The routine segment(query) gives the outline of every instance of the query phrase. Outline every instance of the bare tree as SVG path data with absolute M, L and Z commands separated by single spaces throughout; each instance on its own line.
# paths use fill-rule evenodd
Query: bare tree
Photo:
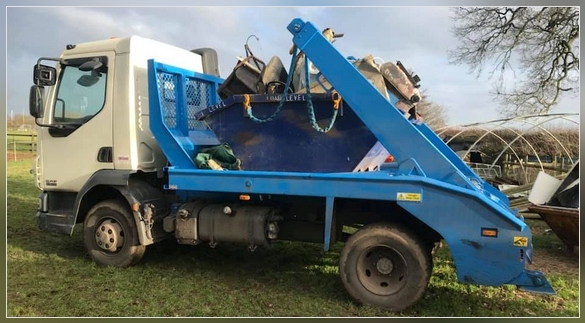
M 491 64 L 493 68 L 489 78 L 496 76 L 493 93 L 500 104 L 499 111 L 503 116 L 512 116 L 541 113 L 547 113 L 558 101 L 562 93 L 579 93 L 579 7 L 465 7 L 453 9 L 455 24 L 453 32 L 461 40 L 455 51 L 449 52 L 452 64 L 468 64 L 471 70 L 481 74 L 484 65 Z M 505 81 L 505 73 L 509 70 L 513 71 L 517 83 L 508 91 Z M 517 65 L 520 73 L 516 74 L 514 69 Z
M 422 91 L 421 94 L 422 99 L 417 105 L 416 110 L 422 117 L 425 123 L 432 129 L 437 129 L 446 125 L 446 112 L 444 107 L 429 100 L 429 96 L 426 91 Z

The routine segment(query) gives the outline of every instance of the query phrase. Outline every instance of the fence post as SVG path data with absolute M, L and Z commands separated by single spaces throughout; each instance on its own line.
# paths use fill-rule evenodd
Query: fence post
M 14 137 L 13 140 L 13 153 L 15 162 L 17 160 L 16 151 L 16 141 Z

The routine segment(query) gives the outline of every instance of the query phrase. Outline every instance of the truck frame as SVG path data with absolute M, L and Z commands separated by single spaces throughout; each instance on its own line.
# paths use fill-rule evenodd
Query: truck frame
M 34 68 L 35 85 L 31 86 L 30 109 L 39 126 L 38 154 L 35 164 L 36 183 L 41 191 L 37 216 L 39 228 L 71 235 L 74 225 L 82 222 L 84 243 L 90 256 L 97 264 L 122 267 L 138 264 L 148 245 L 170 238 L 181 244 L 241 243 L 253 250 L 278 239 L 322 243 L 325 251 L 334 243 L 344 242 L 339 261 L 339 274 L 348 293 L 356 302 L 399 311 L 416 303 L 423 295 L 432 274 L 432 250 L 437 243 L 444 240 L 451 251 L 459 282 L 489 286 L 514 285 L 526 291 L 553 294 L 554 290 L 541 272 L 525 269 L 532 260 L 532 238 L 529 226 L 510 207 L 507 197 L 478 176 L 424 123 L 412 122 L 395 106 L 399 98 L 392 94 L 388 100 L 331 44 L 313 24 L 296 18 L 288 26 L 294 45 L 312 62 L 394 158 L 395 162 L 383 164 L 378 171 L 324 173 L 238 170 L 222 171 L 197 168 L 193 158 L 199 149 L 220 143 L 205 123 L 204 112 L 226 108 L 226 102 L 241 104 L 260 99 L 253 95 L 236 95 L 222 102 L 215 92 L 223 81 L 216 70 L 217 58 L 212 50 L 204 49 L 189 51 L 135 37 L 68 46 L 60 58 L 40 58 Z M 71 79 L 88 91 L 97 84 L 102 90 L 84 94 L 81 107 L 94 111 L 87 117 L 71 114 L 74 95 L 65 96 L 67 89 L 77 87 Z M 56 61 L 56 68 L 41 64 L 43 60 Z M 346 227 L 353 227 L 356 233 L 348 234 Z

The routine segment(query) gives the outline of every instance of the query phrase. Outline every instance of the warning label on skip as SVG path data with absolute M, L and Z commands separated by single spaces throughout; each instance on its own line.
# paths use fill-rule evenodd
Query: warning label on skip
M 412 193 L 402 192 L 398 192 L 397 195 L 397 200 L 400 201 L 420 202 L 421 200 L 421 193 Z
M 528 245 L 528 239 L 527 237 L 515 236 L 513 238 L 513 244 L 514 246 L 527 247 Z

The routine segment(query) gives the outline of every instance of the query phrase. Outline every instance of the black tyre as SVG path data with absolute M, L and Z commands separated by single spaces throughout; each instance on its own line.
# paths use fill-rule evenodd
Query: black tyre
M 84 228 L 83 237 L 85 246 L 90 256 L 97 264 L 105 266 L 124 267 L 132 266 L 141 260 L 145 252 L 146 247 L 139 244 L 133 218 L 127 206 L 122 203 L 115 200 L 107 200 L 99 203 L 89 210 L 84 223 Z
M 347 291 L 358 303 L 375 306 L 394 311 L 401 311 L 417 302 L 422 296 L 427 287 L 432 271 L 432 259 L 429 251 L 425 244 L 421 241 L 409 230 L 401 226 L 388 224 L 373 224 L 364 227 L 352 235 L 347 241 L 341 252 L 339 266 L 341 279 Z

